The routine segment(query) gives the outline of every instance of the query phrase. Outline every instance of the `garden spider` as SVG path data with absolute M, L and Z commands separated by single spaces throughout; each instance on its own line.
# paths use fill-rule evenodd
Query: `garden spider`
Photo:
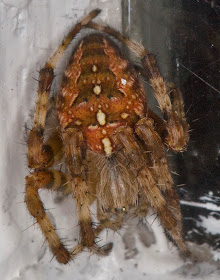
M 86 247 L 93 252 L 100 254 L 107 254 L 111 248 L 111 243 L 100 249 L 96 243 L 96 238 L 103 229 L 108 228 L 118 230 L 127 216 L 132 214 L 141 217 L 146 217 L 149 207 L 153 208 L 166 231 L 183 252 L 189 252 L 181 237 L 181 216 L 178 198 L 167 164 L 164 146 L 176 152 L 184 151 L 188 141 L 188 125 L 186 121 L 181 93 L 173 84 L 164 82 L 156 66 L 154 55 L 150 53 L 141 45 L 125 37 L 114 29 L 97 24 L 91 21 L 101 12 L 97 9 L 91 12 L 71 30 L 53 55 L 46 63 L 40 74 L 38 97 L 34 117 L 34 123 L 28 138 L 28 167 L 34 170 L 26 178 L 26 191 L 25 202 L 30 213 L 39 225 L 53 253 L 60 263 L 66 264 Z M 71 250 L 67 250 L 57 234 L 46 213 L 38 193 L 38 189 L 46 189 L 56 191 L 61 191 L 63 195 L 74 194 L 77 208 L 81 239 L 80 243 Z M 79 42 L 65 71 L 56 103 L 57 116 L 59 125 L 54 133 L 44 142 L 44 134 L 49 98 L 50 89 L 54 75 L 54 69 L 69 44 L 80 30 L 86 27 L 100 31 L 98 33 L 88 35 Z M 147 107 L 145 91 L 136 71 L 117 45 L 110 38 L 110 36 L 123 43 L 142 60 L 142 64 L 154 90 L 164 119 L 161 119 Z M 98 227 L 93 225 L 90 206 L 97 199 L 97 216 L 99 223 Z M 64 156 L 67 169 L 66 173 L 50 168 Z

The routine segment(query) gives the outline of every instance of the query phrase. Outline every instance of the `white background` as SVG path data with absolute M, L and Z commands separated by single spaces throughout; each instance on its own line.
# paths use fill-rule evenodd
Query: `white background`
M 157 238 L 157 243 L 149 248 L 144 247 L 137 238 L 134 225 L 133 230 L 138 253 L 135 257 L 128 260 L 125 259 L 125 251 L 121 236 L 126 229 L 119 234 L 103 234 L 103 244 L 110 240 L 114 241 L 114 247 L 109 257 L 102 258 L 91 256 L 86 252 L 77 257 L 75 261 L 66 266 L 58 264 L 54 258 L 51 262 L 52 256 L 37 225 L 31 226 L 34 222 L 27 211 L 24 202 L 24 179 L 28 172 L 26 161 L 26 149 L 24 145 L 24 123 L 30 123 L 31 118 L 29 115 L 33 110 L 36 97 L 37 83 L 33 78 L 39 78 L 37 73 L 62 40 L 69 28 L 75 24 L 77 20 L 94 8 L 99 8 L 103 9 L 102 15 L 98 16 L 97 21 L 113 26 L 121 30 L 121 10 L 120 1 L 112 0 L 97 0 L 93 1 L 85 0 L 5 0 L 0 2 L 0 122 L 0 159 L 0 187 L 1 191 L 0 202 L 1 207 L 0 214 L 0 279 L 7 279 L 97 279 L 182 279 L 217 279 L 217 264 L 207 259 L 212 259 L 207 246 L 194 248 L 194 254 L 199 254 L 203 262 L 196 265 L 189 262 L 184 262 L 179 256 L 177 251 L 166 239 L 163 233 L 163 229 L 159 226 L 159 221 L 155 221 L 152 226 Z M 59 234 L 68 237 L 74 245 L 74 238 L 78 239 L 78 230 L 74 203 L 70 197 L 60 205 L 54 203 L 55 195 L 42 192 L 42 196 L 47 197 L 46 208 L 50 208 L 51 218 L 55 218 L 58 223 Z M 57 74 L 62 72 L 62 63 L 57 70 Z M 65 54 L 63 61 L 64 66 L 68 60 Z

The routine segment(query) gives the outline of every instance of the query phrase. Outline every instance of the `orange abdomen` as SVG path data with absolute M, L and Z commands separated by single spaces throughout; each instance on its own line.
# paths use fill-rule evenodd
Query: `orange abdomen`
M 101 35 L 93 34 L 83 39 L 74 52 L 73 57 L 65 72 L 57 102 L 58 113 L 58 117 L 62 130 L 71 127 L 75 127 L 82 130 L 88 149 L 92 150 L 99 153 L 105 153 L 109 156 L 116 148 L 115 144 L 112 138 L 115 129 L 121 126 L 128 126 L 133 127 L 138 120 L 145 116 L 145 98 L 145 92 L 141 83 L 135 71 L 128 60 L 124 58 L 116 45 L 106 37 Z

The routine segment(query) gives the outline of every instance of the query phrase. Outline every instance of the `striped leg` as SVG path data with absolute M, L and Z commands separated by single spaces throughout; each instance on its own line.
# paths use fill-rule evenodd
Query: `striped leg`
M 60 189 L 63 191 L 67 191 L 71 189 L 71 184 L 69 179 L 67 175 L 58 171 L 54 170 L 46 170 L 42 171 L 37 171 L 33 173 L 26 177 L 26 191 L 25 200 L 28 209 L 31 215 L 35 218 L 41 229 L 53 253 L 56 257 L 59 263 L 67 264 L 70 259 L 70 254 L 61 242 L 54 228 L 46 214 L 45 210 L 41 201 L 38 191 L 40 189 L 46 189 L 56 191 Z M 65 187 L 65 190 L 61 189 Z
M 161 191 L 167 203 L 170 210 L 175 217 L 179 225 L 179 229 L 181 229 L 181 218 L 180 207 L 178 197 L 176 191 L 174 187 L 173 181 L 168 168 L 167 161 L 162 141 L 159 135 L 155 130 L 153 124 L 153 119 L 144 119 L 139 121 L 136 125 L 136 132 L 139 137 L 144 141 L 152 161 L 153 167 L 152 172 L 156 173 L 154 178 L 157 178 L 157 186 Z
M 70 174 L 73 191 L 76 201 L 78 216 L 80 226 L 81 238 L 81 244 L 80 244 L 71 250 L 72 257 L 79 253 L 84 247 L 88 247 L 92 252 L 99 254 L 106 254 L 106 248 L 100 249 L 95 243 L 95 238 L 99 233 L 97 230 L 96 234 L 92 224 L 92 219 L 90 210 L 91 200 L 92 195 L 87 183 L 86 167 L 83 161 L 83 137 L 82 132 L 75 128 L 68 128 L 62 134 L 64 146 L 65 153 L 65 157 L 68 170 Z
M 142 153 L 141 149 L 137 143 L 132 133 L 131 129 L 127 128 L 123 128 L 118 130 L 115 137 L 122 147 L 125 154 L 130 161 L 130 165 L 134 172 L 137 172 L 137 179 L 142 189 L 143 194 L 145 195 L 150 205 L 154 210 L 157 214 L 166 230 L 170 235 L 179 247 L 185 254 L 189 253 L 182 239 L 181 232 L 179 225 L 179 221 L 169 208 L 155 180 L 152 168 L 147 167 L 148 163 Z M 161 155 L 163 158 L 163 153 Z

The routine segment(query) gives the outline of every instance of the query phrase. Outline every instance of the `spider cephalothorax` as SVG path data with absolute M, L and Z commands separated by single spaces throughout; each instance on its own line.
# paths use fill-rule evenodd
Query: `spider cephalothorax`
M 84 19 L 74 27 L 64 40 L 56 52 L 48 61 L 40 73 L 40 84 L 33 128 L 30 133 L 28 143 L 28 163 L 30 168 L 34 168 L 34 172 L 26 177 L 26 201 L 29 212 L 35 218 L 47 240 L 52 251 L 59 262 L 66 263 L 86 247 L 96 253 L 106 254 L 110 246 L 101 249 L 95 244 L 95 239 L 102 229 L 109 228 L 116 230 L 120 228 L 126 215 L 131 213 L 140 217 L 146 216 L 149 207 L 153 208 L 165 229 L 182 251 L 188 252 L 181 236 L 181 217 L 178 198 L 168 168 L 164 149 L 164 145 L 177 152 L 185 149 L 188 139 L 188 126 L 185 117 L 181 92 L 171 84 L 165 83 L 156 66 L 155 57 L 140 45 L 126 38 L 112 28 L 99 25 L 91 21 L 100 11 L 95 9 Z M 65 247 L 61 242 L 54 228 L 46 214 L 38 193 L 39 188 L 61 191 L 65 196 L 73 192 L 76 202 L 81 235 L 81 243 L 69 251 Z M 65 71 L 60 91 L 57 97 L 56 107 L 59 126 L 56 131 L 45 142 L 43 139 L 50 87 L 53 79 L 53 70 L 70 42 L 83 27 L 90 27 L 103 33 L 89 35 L 80 41 L 73 54 L 70 62 Z M 160 118 L 147 108 L 145 91 L 133 66 L 122 53 L 119 48 L 106 34 L 111 36 L 122 42 L 141 59 L 146 73 L 154 89 L 156 97 L 162 112 L 164 119 Z M 49 168 L 64 156 L 68 172 L 64 173 Z M 96 228 L 93 224 L 90 209 L 91 204 L 97 199 L 97 217 L 100 223 Z

